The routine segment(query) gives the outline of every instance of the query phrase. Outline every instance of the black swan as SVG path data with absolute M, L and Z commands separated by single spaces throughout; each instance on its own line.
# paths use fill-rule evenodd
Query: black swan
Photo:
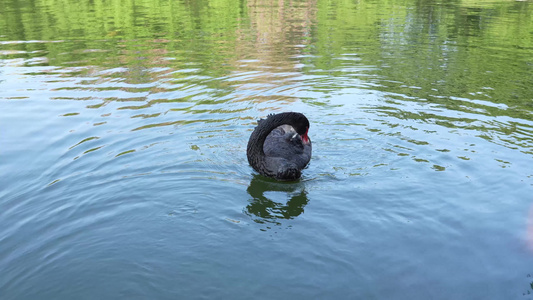
M 247 147 L 247 156 L 249 164 L 262 175 L 274 178 L 277 180 L 297 180 L 301 175 L 301 170 L 310 162 L 312 148 L 311 141 L 307 135 L 310 124 L 308 120 L 303 114 L 294 112 L 284 112 L 286 113 L 272 114 L 265 119 L 259 120 L 257 126 L 251 134 Z

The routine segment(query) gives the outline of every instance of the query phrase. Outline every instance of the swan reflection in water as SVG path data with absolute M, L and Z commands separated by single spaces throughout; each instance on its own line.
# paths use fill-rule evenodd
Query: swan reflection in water
M 247 191 L 252 198 L 246 207 L 244 212 L 252 218 L 256 223 L 272 223 L 278 225 L 282 224 L 277 220 L 286 219 L 292 219 L 298 216 L 304 212 L 304 208 L 308 202 L 307 193 L 302 182 L 294 183 L 286 183 L 278 182 L 260 175 L 254 175 L 247 190 Z

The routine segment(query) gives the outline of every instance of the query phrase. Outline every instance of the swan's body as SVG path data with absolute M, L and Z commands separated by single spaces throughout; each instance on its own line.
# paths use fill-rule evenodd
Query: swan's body
M 290 112 L 271 115 L 264 119 L 258 121 L 258 125 L 253 131 L 247 146 L 247 154 L 248 160 L 251 166 L 262 175 L 274 178 L 278 180 L 297 180 L 301 175 L 301 170 L 310 162 L 312 147 L 311 142 L 307 134 L 309 127 L 309 121 L 303 114 L 299 113 Z

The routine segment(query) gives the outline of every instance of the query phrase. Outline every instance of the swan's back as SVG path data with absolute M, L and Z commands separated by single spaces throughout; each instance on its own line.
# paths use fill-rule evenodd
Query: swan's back
M 292 126 L 288 125 L 281 125 L 270 132 L 265 141 L 263 147 L 266 157 L 275 157 L 285 159 L 289 163 L 295 164 L 300 170 L 306 166 L 310 160 L 311 156 L 311 143 L 304 145 L 300 136 L 296 132 Z

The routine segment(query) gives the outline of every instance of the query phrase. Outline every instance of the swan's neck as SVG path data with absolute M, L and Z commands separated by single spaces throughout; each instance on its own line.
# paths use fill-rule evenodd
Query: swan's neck
M 276 128 L 281 125 L 287 124 L 288 125 L 292 125 L 288 113 L 280 113 L 282 114 L 270 115 L 266 118 L 268 119 L 259 120 L 258 125 L 255 129 L 250 137 L 247 147 L 247 155 L 249 163 L 253 166 L 257 166 L 264 160 L 265 154 L 263 148 L 264 143 L 269 133 Z

